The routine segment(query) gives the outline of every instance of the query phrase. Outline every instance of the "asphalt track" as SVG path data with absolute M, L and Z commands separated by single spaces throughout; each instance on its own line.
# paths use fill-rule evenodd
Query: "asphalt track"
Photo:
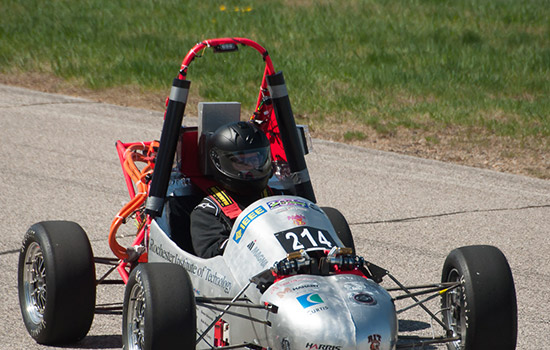
M 499 247 L 506 255 L 512 268 L 516 285 L 519 315 L 518 349 L 547 349 L 550 330 L 550 258 L 550 182 L 546 181 L 354 147 L 314 139 L 314 152 L 306 157 L 319 205 L 340 208 L 351 224 L 358 252 L 369 260 L 388 269 L 404 283 L 439 281 L 443 261 L 450 250 L 463 245 L 490 244 Z M 17 295 L 17 261 L 22 238 L 29 225 L 42 220 L 69 220 L 79 222 L 89 235 L 96 256 L 111 256 L 105 240 L 112 218 L 128 198 L 114 145 L 115 141 L 145 141 L 160 138 L 162 113 L 103 104 L 71 97 L 43 93 L 0 85 L 0 153 L 2 158 L 0 174 L 0 211 L 3 217 L 0 232 L 0 349 L 56 349 L 37 345 L 26 332 L 20 314 Z M 121 314 L 96 314 L 90 334 L 82 341 L 62 349 L 116 349 L 121 347 Z M 400 326 L 404 329 L 429 333 L 430 319 L 422 313 L 404 313 Z M 122 286 L 106 286 L 98 289 L 98 304 L 122 302 Z

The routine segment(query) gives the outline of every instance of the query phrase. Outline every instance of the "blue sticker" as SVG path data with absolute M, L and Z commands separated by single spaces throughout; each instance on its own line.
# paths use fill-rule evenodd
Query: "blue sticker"
M 309 307 L 324 303 L 323 299 L 318 295 L 320 294 L 312 293 L 307 293 L 309 294 L 302 295 L 296 298 L 301 305 L 304 309 L 309 308 Z
M 243 236 L 246 229 L 250 224 L 253 221 L 258 217 L 262 215 L 268 211 L 264 208 L 265 207 L 260 206 L 253 210 L 240 221 L 237 227 L 237 229 L 233 238 L 233 240 L 237 243 L 239 243 Z
M 287 199 L 281 199 L 267 202 L 268 207 L 272 210 L 285 206 L 299 207 L 304 208 L 308 208 L 308 203 L 302 200 L 289 198 Z

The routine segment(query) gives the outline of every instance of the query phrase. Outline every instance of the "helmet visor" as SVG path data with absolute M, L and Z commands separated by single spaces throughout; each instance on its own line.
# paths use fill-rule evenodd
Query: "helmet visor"
M 230 152 L 217 150 L 219 162 L 214 162 L 219 170 L 226 175 L 235 179 L 250 180 L 254 180 L 262 178 L 271 174 L 270 150 L 267 146 L 266 148 L 260 148 L 243 151 Z

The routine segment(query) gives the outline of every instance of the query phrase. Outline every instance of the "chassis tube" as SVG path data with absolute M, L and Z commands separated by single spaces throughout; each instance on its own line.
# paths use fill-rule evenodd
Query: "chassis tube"
M 267 77 L 268 88 L 272 99 L 275 114 L 279 128 L 281 138 L 291 173 L 292 179 L 295 185 L 297 195 L 305 198 L 315 203 L 316 201 L 315 196 L 309 175 L 305 159 L 292 110 L 283 74 L 281 71 Z
M 190 81 L 176 78 L 173 81 L 160 140 L 159 148 L 156 161 L 146 206 L 146 213 L 152 217 L 161 216 L 163 208 L 169 180 L 171 174 L 174 157 L 179 136 L 188 95 Z

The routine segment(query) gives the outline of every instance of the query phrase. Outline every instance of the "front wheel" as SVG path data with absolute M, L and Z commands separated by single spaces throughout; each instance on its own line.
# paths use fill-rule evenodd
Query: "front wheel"
M 331 222 L 338 236 L 344 245 L 346 247 L 351 248 L 355 255 L 355 248 L 353 236 L 351 230 L 347 221 L 342 213 L 338 210 L 334 208 L 330 207 L 322 207 L 321 209 L 323 210 Z
M 510 267 L 503 253 L 496 247 L 483 245 L 462 247 L 454 250 L 449 254 L 444 264 L 442 275 L 442 282 L 462 282 L 461 286 L 449 292 L 442 296 L 443 321 L 452 332 L 452 336 L 461 338 L 456 341 L 448 344 L 449 350 L 478 350 L 491 349 L 510 350 L 515 349 L 517 334 L 517 307 L 514 283 Z
M 134 350 L 195 349 L 196 333 L 196 320 L 195 301 L 192 283 L 186 270 L 178 265 L 166 263 L 145 263 L 137 266 L 130 275 L 125 291 L 123 313 L 123 344 L 125 350 Z
M 95 284 L 95 267 L 91 246 L 84 230 L 77 223 L 62 221 L 50 221 L 37 223 L 30 227 L 24 238 L 18 266 L 18 284 L 19 300 L 24 323 L 30 335 L 39 343 L 48 345 L 78 341 L 86 335 L 92 323 L 94 314 L 96 293 Z

